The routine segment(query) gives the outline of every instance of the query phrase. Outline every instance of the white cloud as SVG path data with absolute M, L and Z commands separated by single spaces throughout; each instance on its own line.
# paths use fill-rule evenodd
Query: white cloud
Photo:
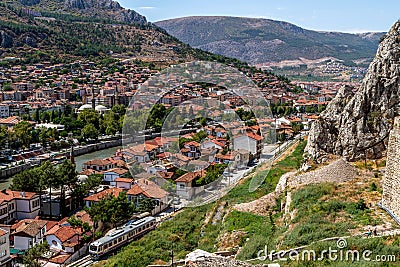
M 141 6 L 143 7 L 139 7 L 136 9 L 144 10 L 148 10 L 155 9 L 155 7 L 149 6 Z

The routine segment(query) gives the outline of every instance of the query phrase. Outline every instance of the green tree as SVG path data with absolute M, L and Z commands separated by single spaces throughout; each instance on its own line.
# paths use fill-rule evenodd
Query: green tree
M 103 179 L 103 176 L 98 174 L 94 174 L 89 176 L 84 183 L 78 183 L 74 186 L 73 191 L 73 195 L 77 197 L 79 202 L 82 203 L 84 197 L 85 197 L 89 194 L 90 190 L 94 189 L 100 185 Z
M 77 184 L 78 178 L 77 179 L 76 165 L 74 164 L 69 160 L 64 160 L 57 170 L 57 176 L 60 180 L 56 183 L 60 186 L 61 192 L 61 201 L 64 202 L 65 198 L 65 189 L 66 185 L 70 190 Z M 64 212 L 63 205 L 60 206 L 61 210 L 61 214 L 65 215 L 64 214 Z
M 58 177 L 60 177 L 60 184 L 67 186 L 71 189 L 77 184 L 78 180 L 77 176 L 78 174 L 76 171 L 76 165 L 74 164 L 69 160 L 64 160 L 61 165 L 60 164 L 57 170 L 58 172 Z
M 39 267 L 41 266 L 41 262 L 40 264 L 39 260 L 42 256 L 44 254 L 49 251 L 49 246 L 47 242 L 45 242 L 41 244 L 36 244 L 36 245 L 28 249 L 24 255 L 23 259 L 23 263 L 30 267 Z
M 96 111 L 88 109 L 85 110 L 79 113 L 78 117 L 78 121 L 79 121 L 84 125 L 92 124 L 97 129 L 99 129 L 100 120 L 100 116 Z
M 154 208 L 156 205 L 155 200 L 150 198 L 144 198 L 139 201 L 139 203 L 138 208 L 137 206 L 138 211 L 143 212 L 149 212 L 154 209 Z
M 13 89 L 11 85 L 9 84 L 5 84 L 4 86 L 3 84 L 2 91 L 13 91 Z
M 303 124 L 296 122 L 292 122 L 291 125 L 292 129 L 294 134 L 297 135 L 299 132 L 300 134 L 301 129 L 302 131 L 304 127 L 303 128 Z
M 326 108 L 326 105 L 319 105 L 318 108 L 318 113 L 319 113 L 323 112 Z
M 207 124 L 207 119 L 204 117 L 202 117 L 199 122 L 199 124 L 203 127 L 205 127 Z
M 0 144 L 1 148 L 5 148 L 6 144 L 7 142 L 8 144 L 9 136 L 9 132 L 7 127 L 5 126 L 0 126 Z
M 125 115 L 126 111 L 126 107 L 123 105 L 117 105 L 113 106 L 111 110 L 113 110 L 111 111 L 119 115 L 119 117 L 121 117 Z
M 10 189 L 13 190 L 17 191 L 38 192 L 40 189 L 40 175 L 39 168 L 34 168 L 32 169 L 23 171 L 13 176 L 12 180 L 12 184 L 10 185 Z
M 305 110 L 306 113 L 315 113 L 315 108 L 311 106 L 307 106 Z
M 81 138 L 86 140 L 91 139 L 98 139 L 98 135 L 99 135 L 98 131 L 94 125 L 90 123 L 85 125 L 81 132 Z
M 20 143 L 24 148 L 28 147 L 31 143 L 33 137 L 32 134 L 33 127 L 32 126 L 29 122 L 25 121 L 22 121 L 13 127 L 13 128 L 15 136 Z
M 107 135 L 114 135 L 117 131 L 121 131 L 119 120 L 119 116 L 118 114 L 113 112 L 114 111 L 111 111 L 106 114 L 105 115 L 103 120 L 102 118 L 102 122 L 101 125 Z
M 130 202 L 129 202 L 125 191 L 123 191 L 116 197 L 110 194 L 104 197 L 98 202 L 90 207 L 88 210 L 89 215 L 94 222 L 111 223 L 114 227 L 118 224 L 130 219 L 135 209 L 134 205 Z

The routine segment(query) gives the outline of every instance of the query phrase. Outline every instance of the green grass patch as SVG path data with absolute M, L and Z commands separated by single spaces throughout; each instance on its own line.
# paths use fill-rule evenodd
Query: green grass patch
M 158 228 L 150 232 L 140 239 L 131 243 L 115 256 L 109 259 L 106 266 L 133 267 L 142 267 L 150 264 L 157 260 L 161 260 L 167 262 L 171 260 L 171 251 L 173 250 L 175 255 L 174 258 L 179 259 L 184 258 L 186 254 L 196 249 L 198 245 L 201 235 L 200 231 L 207 211 L 212 206 L 207 205 L 203 206 L 184 210 L 176 215 L 174 219 L 165 222 Z
M 215 224 L 209 223 L 203 228 L 203 234 L 201 231 L 206 213 L 210 211 L 216 203 L 194 208 L 189 208 L 185 209 L 170 221 L 165 222 L 158 228 L 137 241 L 135 241 L 126 247 L 119 253 L 107 261 L 106 266 L 126 266 L 133 267 L 145 266 L 159 260 L 167 262 L 171 259 L 170 253 L 173 247 L 175 255 L 175 259 L 183 259 L 186 254 L 198 248 L 211 252 L 216 250 L 216 246 L 219 234 L 224 231 L 243 230 L 247 233 L 240 244 L 243 245 L 238 256 L 239 259 L 246 259 L 255 258 L 258 251 L 266 245 L 276 247 L 275 241 L 278 234 L 286 229 L 278 229 L 274 224 L 274 220 L 282 214 L 277 213 L 268 217 L 241 212 L 233 211 L 227 216 L 225 222 L 220 221 Z M 235 204 L 254 200 L 274 190 L 279 179 L 284 173 L 298 169 L 302 161 L 302 157 L 306 142 L 302 141 L 295 149 L 293 153 L 273 166 L 267 175 L 265 181 L 260 188 L 253 192 L 249 192 L 250 179 L 232 189 L 222 200 L 227 202 L 229 206 Z M 245 242 L 248 237 L 250 239 Z
M 303 157 L 303 153 L 307 142 L 302 140 L 296 147 L 292 154 L 286 157 L 271 167 L 271 168 L 266 176 L 264 183 L 260 187 L 260 188 L 253 192 L 249 192 L 249 187 L 251 179 L 248 179 L 243 183 L 237 186 L 231 190 L 223 199 L 227 201 L 231 204 L 249 202 L 256 199 L 261 197 L 275 190 L 275 188 L 281 176 L 287 172 L 294 171 L 300 168 Z

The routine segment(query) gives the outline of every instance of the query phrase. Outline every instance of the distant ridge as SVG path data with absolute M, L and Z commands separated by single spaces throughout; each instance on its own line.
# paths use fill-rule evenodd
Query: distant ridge
M 155 23 L 172 35 L 191 46 L 222 55 L 237 58 L 252 64 L 262 65 L 272 62 L 278 62 L 303 58 L 314 60 L 327 57 L 333 57 L 344 61 L 349 64 L 356 62 L 365 62 L 365 65 L 369 64 L 376 52 L 380 39 L 385 33 L 369 33 L 355 34 L 335 32 L 323 32 L 307 30 L 290 23 L 266 19 L 216 16 L 197 16 L 195 17 L 187 17 L 161 21 Z

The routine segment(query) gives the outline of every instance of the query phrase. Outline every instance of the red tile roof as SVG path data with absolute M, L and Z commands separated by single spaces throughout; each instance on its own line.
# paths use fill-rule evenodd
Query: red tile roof
M 199 170 L 201 171 L 191 172 L 187 173 L 183 175 L 182 176 L 175 180 L 175 182 L 182 182 L 186 183 L 191 182 L 196 179 L 199 178 L 204 177 L 206 175 L 206 171 L 204 170 Z
M 138 180 L 134 186 L 129 190 L 127 192 L 128 195 L 137 195 L 142 194 L 148 197 L 156 199 L 161 199 L 167 196 L 169 193 L 164 190 L 153 182 L 147 179 L 143 178 Z
M 80 234 L 79 228 L 75 228 L 71 226 L 61 226 L 54 232 L 50 232 L 45 235 L 50 235 L 52 234 L 56 236 L 60 241 L 64 243 L 66 241 L 70 239 L 76 235 Z
M 97 202 L 104 197 L 111 194 L 115 197 L 116 197 L 125 189 L 117 188 L 111 188 L 104 190 L 100 192 L 89 196 L 83 199 L 86 201 L 90 201 Z
M 125 178 L 119 177 L 121 178 L 117 178 L 116 177 L 115 182 L 132 183 L 133 183 L 134 179 L 130 178 Z
M 112 163 L 110 160 L 106 159 L 94 159 L 89 161 L 88 161 L 83 164 L 86 165 L 90 165 L 99 166 L 103 166 L 108 165 Z
M 9 200 L 16 199 L 31 199 L 39 195 L 33 192 L 26 192 L 14 191 L 7 189 L 8 190 L 4 190 L 0 191 L 0 200 L 11 201 Z
M 22 220 L 19 222 L 13 225 L 12 229 L 14 229 L 17 231 L 12 235 L 20 236 L 24 236 L 35 237 L 47 223 L 47 221 L 41 220 L 32 220 L 26 219 L 28 220 Z
M 2 229 L 0 229 L 0 236 L 6 235 L 8 232 Z
M 58 255 L 49 259 L 49 262 L 57 264 L 62 264 L 69 259 L 72 255 L 70 254 L 61 254 L 59 255 Z
M 131 195 L 136 196 L 143 194 L 145 196 L 149 198 L 151 197 L 150 194 L 149 194 L 141 188 L 138 184 L 134 184 L 127 192 L 127 195 Z
M 126 174 L 128 171 L 128 170 L 121 168 L 115 168 L 111 169 L 105 172 L 114 172 L 120 175 Z

